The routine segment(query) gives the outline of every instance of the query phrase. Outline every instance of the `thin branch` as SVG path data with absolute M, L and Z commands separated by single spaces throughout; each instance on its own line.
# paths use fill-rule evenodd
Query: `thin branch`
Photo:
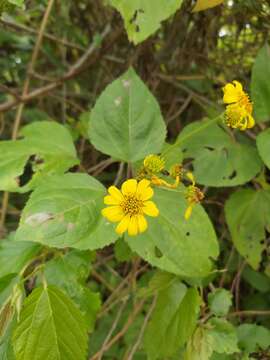
M 107 343 L 105 347 L 102 351 L 104 352 L 109 350 L 115 343 L 125 335 L 128 330 L 135 320 L 137 316 L 140 312 L 142 309 L 145 302 L 145 300 L 143 300 L 138 303 L 136 303 L 132 312 L 128 318 L 125 324 L 121 330 Z M 101 350 L 99 350 L 96 354 L 92 356 L 89 360 L 98 360 L 101 352 Z
M 49 0 L 46 10 L 44 14 L 39 32 L 36 41 L 28 68 L 27 76 L 25 80 L 21 98 L 25 97 L 28 93 L 30 85 L 31 72 L 34 70 L 35 64 L 38 56 L 42 41 L 45 30 L 54 2 L 54 0 Z M 24 106 L 24 103 L 20 103 L 20 104 L 17 110 L 15 119 L 12 131 L 12 140 L 16 140 L 18 133 L 19 128 L 21 121 L 22 114 Z M 3 197 L 1 213 L 0 225 L 1 229 L 3 229 L 5 222 L 8 207 L 9 197 L 9 193 L 4 191 Z M 16 102 L 20 101 L 20 99 L 16 98 Z
M 24 96 L 22 96 L 20 100 L 16 99 L 9 100 L 4 103 L 0 105 L 0 112 L 6 111 L 12 108 L 21 102 L 26 103 L 36 98 L 47 94 L 63 84 L 62 83 L 71 79 L 75 77 L 85 70 L 89 66 L 88 61 L 90 57 L 97 48 L 99 48 L 99 44 L 95 42 L 90 46 L 86 52 L 63 76 L 48 84 L 44 86 L 34 90 L 30 92 Z M 109 34 L 110 30 L 110 26 L 108 24 L 105 29 L 101 35 L 101 39 L 103 39 Z M 120 34 L 120 31 L 116 31 L 113 38 L 117 38 Z M 109 47 L 113 42 L 111 40 Z
M 11 28 L 20 33 L 23 32 L 35 35 L 39 34 L 38 33 L 38 31 L 30 27 L 10 21 L 9 21 L 5 19 L 0 19 L 0 24 L 7 27 Z M 65 39 L 60 39 L 53 35 L 46 32 L 45 32 L 43 36 L 47 39 L 55 42 L 67 47 L 75 49 L 82 51 L 85 51 L 85 48 L 75 43 L 70 42 Z
M 157 299 L 157 296 L 155 295 L 152 303 L 142 325 L 139 335 L 133 347 L 125 360 L 132 360 L 135 354 L 141 343 L 145 330 L 146 327 L 148 323 L 152 313 L 155 307 Z
M 101 360 L 103 355 L 106 350 L 106 347 L 110 339 L 118 324 L 124 309 L 126 306 L 128 298 L 124 298 L 126 299 L 123 299 L 122 303 L 118 311 L 114 321 L 104 341 L 100 351 L 99 350 L 98 360 Z
M 227 317 L 231 317 L 252 316 L 270 316 L 270 310 L 242 310 L 244 311 L 239 311 L 233 312 L 228 314 Z

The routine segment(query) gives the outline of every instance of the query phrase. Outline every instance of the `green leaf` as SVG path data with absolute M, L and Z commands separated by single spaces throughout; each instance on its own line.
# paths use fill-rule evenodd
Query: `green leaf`
M 267 129 L 259 134 L 256 139 L 257 143 L 257 146 L 259 154 L 263 161 L 265 163 L 268 168 L 270 168 L 270 129 Z
M 266 293 L 270 291 L 270 280 L 268 276 L 260 272 L 255 271 L 251 268 L 247 266 L 243 269 L 242 275 L 243 279 L 251 286 L 255 289 L 263 293 Z
M 214 351 L 220 354 L 232 354 L 240 351 L 239 350 L 237 344 L 237 336 L 236 329 L 228 321 L 221 319 L 216 318 L 212 318 L 204 327 L 198 327 L 193 336 L 189 341 L 187 347 L 185 355 L 184 360 L 205 360 L 212 359 L 212 355 Z
M 200 306 L 200 298 L 196 289 L 191 288 L 187 290 L 186 286 L 182 284 L 179 280 L 175 280 L 166 289 L 159 292 L 157 298 L 157 302 L 150 321 L 146 330 L 145 337 L 145 346 L 149 359 L 163 359 L 172 356 L 189 338 L 195 328 Z
M 154 275 L 152 277 L 146 287 L 141 288 L 138 293 L 138 296 L 145 297 L 153 296 L 161 291 L 163 291 L 172 285 L 174 282 L 179 280 L 179 278 L 174 275 L 173 274 L 161 271 L 155 271 Z
M 265 247 L 265 229 L 270 229 L 270 190 L 262 190 L 256 191 L 249 189 L 244 189 L 234 193 L 225 204 L 225 212 L 226 218 L 232 238 L 233 243 L 239 252 L 254 269 L 257 269 L 261 260 L 261 254 Z
M 90 119 L 89 134 L 90 140 L 95 147 L 100 151 L 116 159 L 128 162 L 135 162 L 142 159 L 148 154 L 160 152 L 164 142 L 166 134 L 165 124 L 162 117 L 158 103 L 154 97 L 132 68 L 123 75 L 108 86 L 99 97 L 91 113 Z
M 139 254 L 144 260 L 157 267 L 165 271 L 186 277 L 204 277 L 210 273 L 212 266 L 212 260 L 218 256 L 219 250 L 214 229 L 207 215 L 201 205 L 195 206 L 191 218 L 187 221 L 183 218 L 187 205 L 184 195 L 184 190 L 181 186 L 178 191 L 172 190 L 156 189 L 154 199 L 160 211 L 160 215 L 156 218 L 148 218 L 149 223 L 149 227 L 146 232 L 134 238 L 126 235 L 125 239 L 128 243 L 131 249 Z
M 195 332 L 191 339 L 189 341 L 187 345 L 186 351 L 184 355 L 184 360 L 206 360 L 210 359 L 213 352 L 213 346 L 212 341 L 213 341 L 211 337 L 209 338 L 207 333 L 204 328 L 200 327 L 198 327 Z
M 270 330 L 262 326 L 257 325 L 253 324 L 243 324 L 238 327 L 237 331 L 239 342 L 239 346 L 241 349 L 250 353 L 258 351 L 260 349 L 265 350 L 269 348 L 270 346 Z
M 100 309 L 101 302 L 99 294 L 93 292 L 85 286 L 86 281 L 90 271 L 89 265 L 90 263 L 90 254 L 85 252 L 81 252 L 74 250 L 65 255 L 47 262 L 44 269 L 44 273 L 47 283 L 51 285 L 54 285 L 60 288 L 77 304 L 84 316 L 89 330 L 93 330 L 97 311 Z
M 269 100 L 270 96 L 270 85 L 268 80 L 270 76 L 270 49 L 268 44 L 265 44 L 263 48 L 259 52 L 256 58 L 252 69 L 251 86 L 251 96 L 254 106 L 254 114 L 257 121 L 266 121 L 270 119 L 270 104 Z
M 20 278 L 16 275 L 18 274 L 9 274 L 1 278 L 0 279 L 0 308 L 4 305 L 9 298 L 12 293 L 14 288 L 18 283 Z
M 217 119 L 206 120 L 194 122 L 186 126 L 180 134 L 175 145 L 181 148 L 184 154 L 184 159 L 193 159 L 192 164 L 194 168 L 194 175 L 197 182 L 204 185 L 216 187 L 233 186 L 243 184 L 251 180 L 261 169 L 261 161 L 254 146 L 243 142 L 234 140 L 225 130 L 216 124 Z
M 13 240 L 2 240 L 0 243 L 0 276 L 2 277 L 11 273 L 19 273 L 29 261 L 35 257 L 40 250 L 40 246 L 36 244 L 29 242 L 17 242 Z
M 115 241 L 117 237 L 112 225 L 106 222 L 101 216 L 101 209 L 103 206 L 103 198 L 106 193 L 106 191 L 102 184 L 93 178 L 85 174 L 75 173 L 70 173 L 60 176 L 52 176 L 33 191 L 23 211 L 19 227 L 16 233 L 16 240 L 26 240 L 38 242 L 46 245 L 60 248 L 71 247 L 81 249 L 96 249 L 101 248 Z
M 230 292 L 228 290 L 224 289 L 216 289 L 214 292 L 209 294 L 208 297 L 208 301 L 211 312 L 218 316 L 225 316 L 228 312 L 232 304 L 232 296 Z
M 0 359 L 3 360 L 15 360 L 15 357 L 12 345 L 12 333 L 14 326 L 16 322 L 14 319 L 12 319 L 9 324 L 6 330 L 4 335 L 1 337 L 0 338 Z
M 118 262 L 126 262 L 131 260 L 134 255 L 130 249 L 126 242 L 123 241 L 123 239 L 118 239 L 115 244 L 114 249 L 115 256 Z
M 57 360 L 85 360 L 87 348 L 87 331 L 85 322 L 83 316 L 72 301 L 63 293 L 55 287 L 50 286 L 46 288 L 38 288 L 26 299 L 19 322 L 15 329 L 13 340 L 14 351 L 16 356 L 16 360 L 42 360 L 46 359 Z
M 169 171 L 172 166 L 177 164 L 181 164 L 183 159 L 183 154 L 179 147 L 176 149 L 174 145 L 167 143 L 165 143 L 162 150 L 161 157 L 163 157 L 165 161 L 165 165 L 167 170 Z
M 24 5 L 24 0 L 8 0 L 10 3 L 15 5 L 21 7 Z
M 212 344 L 213 350 L 218 353 L 222 353 L 231 354 L 235 353 L 239 351 L 237 344 L 238 340 L 236 330 L 232 324 L 225 320 L 217 318 L 213 318 L 207 322 L 207 326 L 211 327 L 207 331 L 207 336 L 211 339 L 210 341 Z
M 32 123 L 23 128 L 21 135 L 25 138 L 18 140 L 0 141 L 0 190 L 9 191 L 25 192 L 32 189 L 43 180 L 46 175 L 59 174 L 63 173 L 70 168 L 78 163 L 75 148 L 73 144 L 71 134 L 61 125 L 55 122 L 44 121 Z M 25 172 L 21 180 L 24 182 L 33 170 L 34 174 L 31 179 L 25 185 L 19 184 L 19 177 Z
M 128 34 L 129 40 L 137 44 L 143 41 L 158 30 L 162 22 L 174 14 L 180 7 L 182 3 L 182 0 L 134 0 L 130 1 L 122 0 L 110 0 L 111 5 L 115 7 L 121 14 L 124 20 L 126 30 Z

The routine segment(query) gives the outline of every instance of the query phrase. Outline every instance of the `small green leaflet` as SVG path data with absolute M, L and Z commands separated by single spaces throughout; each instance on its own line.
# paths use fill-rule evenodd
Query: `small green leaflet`
M 61 248 L 70 247 L 81 249 L 96 249 L 101 248 L 117 240 L 117 234 L 114 232 L 112 224 L 107 223 L 101 215 L 101 209 L 103 206 L 103 198 L 106 193 L 104 186 L 98 181 L 92 177 L 86 174 L 74 173 L 71 173 L 60 176 L 52 176 L 33 191 L 23 211 L 18 230 L 16 233 L 16 240 L 25 240 L 38 242 L 48 246 Z
M 167 19 L 175 13 L 181 6 L 183 0 L 134 0 L 130 1 L 124 0 L 109 0 L 111 5 L 115 7 L 121 14 L 124 20 L 126 30 L 130 41 L 132 41 L 135 45 L 143 41 L 148 37 L 154 33 L 160 28 L 161 22 Z
M 193 159 L 192 164 L 194 168 L 194 175 L 198 183 L 208 186 L 216 187 L 233 186 L 243 184 L 251 180 L 260 170 L 262 165 L 261 160 L 257 152 L 255 147 L 245 141 L 241 141 L 241 133 L 239 137 L 240 140 L 232 139 L 224 129 L 216 124 L 216 118 L 210 120 L 206 120 L 194 122 L 186 126 L 180 134 L 174 146 L 179 147 L 183 152 L 185 159 L 189 158 Z
M 232 238 L 233 243 L 239 252 L 254 269 L 257 269 L 261 260 L 261 254 L 265 247 L 265 230 L 270 230 L 270 190 L 260 190 L 256 191 L 251 189 L 243 189 L 232 194 L 225 204 L 225 210 L 226 220 L 228 224 Z
M 111 83 L 103 92 L 98 99 L 92 111 L 90 116 L 89 135 L 91 143 L 100 151 L 118 160 L 129 162 L 135 162 L 142 159 L 147 155 L 160 152 L 164 142 L 166 134 L 166 129 L 158 103 L 146 86 L 132 68 L 119 78 Z
M 184 195 L 184 187 L 176 191 L 172 190 L 159 189 L 155 189 L 155 193 L 154 200 L 160 210 L 160 215 L 156 218 L 148 218 L 149 226 L 146 232 L 134 238 L 126 235 L 125 239 L 132 250 L 138 254 L 146 261 L 162 270 L 185 277 L 202 277 L 206 276 L 211 272 L 212 266 L 212 260 L 218 256 L 219 250 L 214 229 L 208 216 L 204 210 L 200 205 L 195 206 L 191 217 L 188 221 L 184 219 L 184 214 L 187 204 Z
M 256 121 L 266 121 L 270 119 L 270 104 L 269 100 L 270 96 L 270 86 L 269 82 L 270 72 L 270 48 L 267 42 L 259 52 L 256 58 L 252 69 L 251 86 L 251 96 L 254 106 L 254 113 Z
M 189 340 L 184 358 L 184 360 L 210 360 L 213 352 L 220 354 L 233 354 L 239 352 L 237 344 L 238 340 L 236 330 L 232 324 L 225 320 L 216 318 L 211 318 L 205 326 L 198 327 L 191 339 Z
M 73 166 L 79 163 L 76 155 L 76 151 L 70 134 L 65 127 L 55 122 L 43 121 L 33 123 L 24 127 L 21 132 L 23 139 L 12 141 L 0 141 L 0 190 L 9 191 L 25 192 L 34 188 L 37 184 L 43 180 L 46 175 L 59 174 L 63 173 Z M 28 182 L 27 178 L 32 171 L 34 174 Z M 26 182 L 25 185 L 20 185 L 20 181 Z M 20 180 L 20 176 L 25 172 L 24 177 Z
M 42 360 L 46 359 L 55 360 L 85 360 L 87 348 L 87 330 L 85 321 L 81 313 L 70 298 L 69 298 L 56 287 L 50 286 L 46 288 L 37 287 L 25 301 L 20 320 L 15 329 L 13 337 L 13 343 L 16 360 Z
M 270 330 L 262 326 L 261 326 L 254 324 L 243 324 L 238 327 L 237 332 L 239 340 L 239 345 L 241 349 L 249 353 L 255 352 L 259 350 L 259 349 L 263 349 L 264 350 L 269 349 L 270 345 Z
M 174 355 L 179 348 L 182 347 L 192 334 L 195 328 L 201 302 L 200 297 L 196 289 L 192 288 L 189 289 L 177 279 L 164 290 L 162 290 L 158 293 L 156 305 L 145 333 L 145 346 L 149 359 L 163 359 Z
M 209 293 L 208 297 L 208 301 L 211 312 L 218 316 L 225 316 L 228 312 L 232 304 L 232 296 L 231 292 L 225 289 L 221 288 L 222 289 L 215 289 L 214 293 Z

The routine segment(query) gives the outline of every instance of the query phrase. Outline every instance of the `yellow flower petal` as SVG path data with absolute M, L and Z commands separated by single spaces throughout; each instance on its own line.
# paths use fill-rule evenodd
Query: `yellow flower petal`
M 119 234 L 123 234 L 126 230 L 127 231 L 129 225 L 130 219 L 130 215 L 125 215 L 117 226 L 116 228 L 116 232 Z
M 145 178 L 138 183 L 137 192 L 138 198 L 143 201 L 149 200 L 153 195 L 154 193 L 153 189 L 149 186 L 151 182 Z
M 190 206 L 188 206 L 185 212 L 184 216 L 187 221 L 190 217 L 192 213 L 193 207 L 191 204 Z
M 154 202 L 152 201 L 148 201 L 144 202 L 143 212 L 148 215 L 154 217 L 155 217 L 159 215 L 159 211 Z
M 223 102 L 226 104 L 234 103 L 239 101 L 239 92 L 233 84 L 230 83 L 223 87 L 224 96 L 223 97 Z
M 110 186 L 108 189 L 109 194 L 115 198 L 116 199 L 120 201 L 118 202 L 123 201 L 123 199 L 124 199 L 122 194 L 120 190 L 116 187 L 114 186 Z
M 139 215 L 137 216 L 138 226 L 139 232 L 141 233 L 145 231 L 146 231 L 146 230 L 148 226 L 147 222 L 144 216 L 143 215 Z
M 255 123 L 255 122 L 254 118 L 250 115 L 249 114 L 247 124 L 247 128 L 251 128 L 254 127 Z
M 122 202 L 120 200 L 110 195 L 108 195 L 104 197 L 104 204 L 109 205 L 118 205 Z
M 135 179 L 130 179 L 126 181 L 122 184 L 121 190 L 124 195 L 126 195 L 136 193 L 137 189 L 137 180 Z
M 243 90 L 242 84 L 236 80 L 233 80 L 232 82 L 234 85 L 236 90 L 240 92 L 244 91 Z
M 132 216 L 130 219 L 130 221 L 128 227 L 128 232 L 129 236 L 135 236 L 137 235 L 139 230 L 137 216 Z
M 122 208 L 119 206 L 109 206 L 109 207 L 102 209 L 102 215 L 110 221 L 113 222 L 117 222 L 121 220 L 124 216 L 124 214 Z

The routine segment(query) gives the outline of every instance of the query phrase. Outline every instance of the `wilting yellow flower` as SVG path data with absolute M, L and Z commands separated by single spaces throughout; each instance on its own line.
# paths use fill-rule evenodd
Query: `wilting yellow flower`
M 188 206 L 185 212 L 185 218 L 187 221 L 190 217 L 191 216 L 194 205 L 201 202 L 201 201 L 204 197 L 204 195 L 199 188 L 195 186 L 195 181 L 194 177 L 192 173 L 187 173 L 187 177 L 191 180 L 192 184 L 187 187 L 187 192 L 185 196 L 188 203 Z
M 102 215 L 111 222 L 119 222 L 116 228 L 117 234 L 122 234 L 127 231 L 130 236 L 134 236 L 145 231 L 148 226 L 146 218 L 145 220 L 145 215 L 155 217 L 159 215 L 159 211 L 154 202 L 149 200 L 153 197 L 154 192 L 150 185 L 150 181 L 145 179 L 138 182 L 134 179 L 129 179 L 122 184 L 121 191 L 116 187 L 114 186 L 109 187 L 108 192 L 110 194 L 104 197 L 104 203 L 107 205 L 111 205 L 102 210 Z
M 144 158 L 144 169 L 148 172 L 152 174 L 155 174 L 160 172 L 164 169 L 165 165 L 165 162 L 163 158 L 162 158 L 158 155 L 151 154 Z
M 223 103 L 227 104 L 225 114 L 225 122 L 227 126 L 234 128 L 239 128 L 240 130 L 244 130 L 248 128 L 251 128 L 256 124 L 252 115 L 253 107 L 251 102 L 247 93 L 244 92 L 242 84 L 235 80 L 231 83 L 227 83 L 223 88 L 224 95 L 223 98 Z

